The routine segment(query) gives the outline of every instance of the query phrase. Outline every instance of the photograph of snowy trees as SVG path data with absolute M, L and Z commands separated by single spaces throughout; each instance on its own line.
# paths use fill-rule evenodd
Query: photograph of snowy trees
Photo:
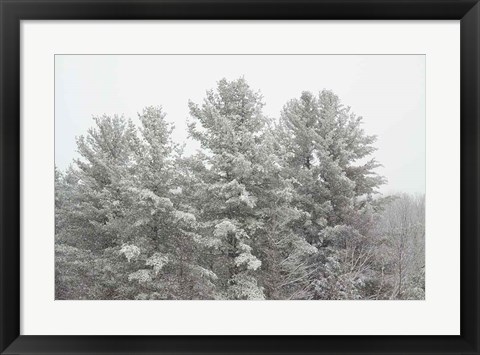
M 55 299 L 60 300 L 406 300 L 425 299 L 425 213 L 424 56 L 91 56 L 56 56 L 55 281 Z

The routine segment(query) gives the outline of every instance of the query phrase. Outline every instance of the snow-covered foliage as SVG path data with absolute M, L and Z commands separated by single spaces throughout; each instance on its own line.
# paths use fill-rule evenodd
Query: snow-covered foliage
M 129 263 L 132 259 L 136 259 L 140 254 L 140 248 L 134 245 L 124 244 L 123 244 L 121 250 L 120 248 L 120 253 L 124 254 L 128 261 Z
M 210 270 L 197 265 L 193 267 L 193 270 L 203 277 L 206 278 L 208 278 L 212 280 L 217 280 L 218 278 L 218 277 L 214 272 Z
M 147 266 L 152 266 L 155 273 L 156 275 L 169 261 L 169 259 L 167 255 L 161 255 L 163 254 L 156 252 L 158 253 L 155 253 L 145 261 Z
M 128 279 L 129 281 L 136 280 L 141 283 L 144 283 L 152 281 L 151 271 L 146 269 L 141 269 L 128 275 Z
M 222 243 L 220 239 L 208 236 L 197 235 L 193 235 L 193 240 L 199 244 L 204 246 L 208 248 L 215 248 L 219 247 Z
M 238 266 L 245 265 L 247 269 L 252 270 L 257 270 L 261 265 L 261 261 L 250 253 L 248 252 L 243 252 L 235 258 L 235 265 Z
M 196 218 L 194 214 L 187 212 L 179 211 L 175 211 L 174 214 L 178 221 L 179 220 L 191 225 L 195 224 L 196 220 Z
M 256 300 L 262 300 L 266 298 L 261 287 L 259 287 L 255 278 L 244 274 L 238 274 L 233 276 L 233 277 L 230 281 L 231 284 L 228 289 L 228 294 L 229 298 L 237 299 Z
M 225 220 L 215 226 L 214 232 L 214 236 L 218 238 L 226 237 L 230 234 L 236 235 L 237 229 L 235 225 L 231 222 L 227 220 Z

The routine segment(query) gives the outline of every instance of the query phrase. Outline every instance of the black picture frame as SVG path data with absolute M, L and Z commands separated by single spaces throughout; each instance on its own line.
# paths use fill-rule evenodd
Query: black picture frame
M 48 354 L 52 353 L 79 354 L 108 353 L 135 354 L 265 354 L 269 353 L 326 354 L 434 353 L 439 354 L 479 354 L 480 345 L 479 308 L 479 219 L 478 213 L 479 191 L 479 162 L 480 42 L 480 6 L 477 0 L 254 0 L 101 0 L 97 1 L 79 0 L 0 0 L 1 37 L 0 46 L 1 73 L 0 162 L 0 247 L 1 253 L 0 276 L 0 354 Z M 20 166 L 21 152 L 20 129 L 20 20 L 57 20 L 218 19 L 228 20 L 249 19 L 278 19 L 433 20 L 461 19 L 461 332 L 460 336 L 28 336 L 20 335 Z

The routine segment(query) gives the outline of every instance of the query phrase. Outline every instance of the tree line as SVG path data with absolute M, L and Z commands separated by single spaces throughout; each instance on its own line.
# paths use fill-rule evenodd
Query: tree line
M 377 189 L 387 181 L 375 172 L 379 164 L 373 156 L 375 136 L 367 135 L 362 126 L 362 118 L 351 112 L 332 91 L 324 90 L 317 94 L 306 92 L 286 103 L 278 118 L 270 118 L 263 114 L 264 103 L 260 92 L 252 90 L 244 78 L 231 81 L 220 79 L 215 89 L 207 91 L 203 104 L 189 102 L 189 136 L 200 143 L 201 148 L 193 155 L 183 155 L 183 148 L 171 139 L 173 129 L 161 107 L 147 107 L 138 116 L 138 124 L 121 116 L 94 116 L 95 125 L 76 140 L 79 156 L 66 171 L 55 170 L 55 299 L 126 299 L 149 300 L 176 299 L 275 300 L 314 299 L 424 299 L 424 196 L 381 196 Z

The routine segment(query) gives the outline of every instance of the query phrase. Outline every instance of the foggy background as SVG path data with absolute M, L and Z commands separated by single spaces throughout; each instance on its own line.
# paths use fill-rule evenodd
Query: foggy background
M 373 154 L 383 166 L 377 171 L 389 180 L 379 191 L 385 193 L 403 192 L 412 193 L 425 193 L 425 57 L 421 55 L 56 55 L 55 60 L 55 162 L 57 167 L 63 170 L 77 157 L 75 137 L 84 134 L 94 123 L 92 116 L 121 114 L 137 123 L 137 114 L 146 106 L 161 105 L 168 119 L 176 125 L 173 135 L 174 142 L 185 143 L 185 154 L 191 154 L 199 147 L 197 143 L 189 140 L 186 123 L 189 116 L 188 99 L 201 104 L 207 90 L 216 87 L 216 82 L 224 77 L 231 81 L 243 75 L 253 90 L 260 90 L 266 104 L 263 114 L 276 118 L 287 101 L 300 96 L 301 92 L 306 90 L 317 93 L 323 89 L 333 90 L 346 106 L 350 106 L 353 112 L 364 118 L 364 128 L 367 133 L 377 135 L 378 139 L 375 146 L 379 149 Z

